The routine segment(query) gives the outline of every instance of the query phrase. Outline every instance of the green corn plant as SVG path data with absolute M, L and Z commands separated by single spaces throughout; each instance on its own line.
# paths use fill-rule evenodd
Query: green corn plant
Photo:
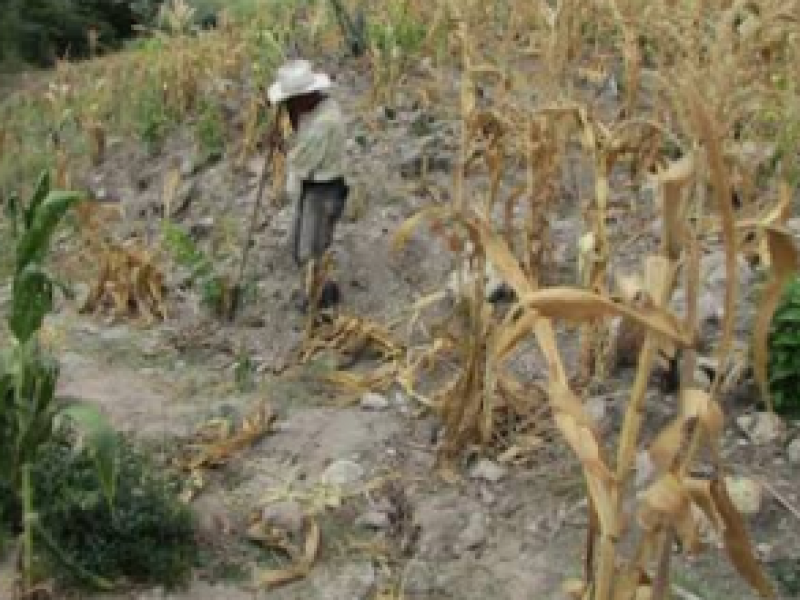
M 363 4 L 351 15 L 343 4 L 341 0 L 330 0 L 338 24 L 347 46 L 352 56 L 357 57 L 362 56 L 366 51 L 368 46 L 367 39 L 368 35 L 365 15 Z
M 216 316 L 221 316 L 226 313 L 230 292 L 230 286 L 224 274 L 220 273 L 216 267 L 214 259 L 199 248 L 189 233 L 177 225 L 164 221 L 163 226 L 164 244 L 177 263 L 190 271 L 190 282 L 200 294 L 202 304 Z
M 16 204 L 14 212 L 14 263 L 10 305 L 6 319 L 11 345 L 0 353 L 0 485 L 14 492 L 21 506 L 23 537 L 23 583 L 28 590 L 33 584 L 34 540 L 38 539 L 57 555 L 57 549 L 50 547 L 52 540 L 38 523 L 31 479 L 32 467 L 40 451 L 64 423 L 71 425 L 81 437 L 94 458 L 100 488 L 112 507 L 115 490 L 116 436 L 99 411 L 89 405 L 56 396 L 56 385 L 59 374 L 59 364 L 39 342 L 39 331 L 45 318 L 53 309 L 54 291 L 60 285 L 44 266 L 56 229 L 67 213 L 81 198 L 78 194 L 51 190 L 49 174 L 45 173 L 40 178 L 34 193 L 26 205 Z M 78 573 L 100 587 L 109 587 L 109 583 L 94 574 Z

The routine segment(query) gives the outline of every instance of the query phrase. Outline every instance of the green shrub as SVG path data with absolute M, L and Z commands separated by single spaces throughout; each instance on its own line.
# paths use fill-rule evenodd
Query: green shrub
M 386 19 L 374 19 L 369 26 L 369 37 L 372 44 L 380 50 L 382 55 L 389 56 L 396 52 L 400 54 L 402 60 L 411 60 L 414 54 L 418 52 L 427 34 L 427 24 L 418 20 L 411 10 L 408 0 L 397 0 L 389 4 Z
M 225 126 L 221 109 L 213 100 L 204 99 L 201 103 L 198 117 L 194 127 L 196 140 L 200 150 L 202 162 L 219 160 L 224 153 L 226 140 L 225 135 Z
M 158 2 L 154 0 L 139 0 L 133 2 L 98 0 L 7 0 L 0 4 L 0 31 L 4 32 L 0 39 L 0 62 L 20 60 L 41 65 L 51 64 L 54 58 L 68 53 L 71 58 L 86 56 L 89 51 L 87 31 L 91 25 L 99 29 L 101 45 L 113 48 L 118 47 L 120 40 L 134 36 L 136 25 L 146 19 L 157 8 Z
M 166 104 L 162 85 L 157 77 L 152 77 L 151 81 L 145 82 L 137 95 L 134 108 L 136 126 L 138 135 L 150 153 L 158 153 L 167 135 L 175 124 L 175 118 L 170 112 Z
M 225 313 L 229 289 L 226 279 L 218 270 L 215 261 L 199 248 L 189 233 L 175 224 L 166 221 L 163 225 L 164 241 L 165 245 L 172 256 L 177 263 L 190 271 L 190 283 L 199 292 L 202 305 L 216 315 L 221 315 Z
M 774 315 L 769 340 L 769 360 L 768 369 L 770 390 L 776 412 L 791 417 L 800 417 L 800 277 L 794 277 L 787 286 L 780 304 Z
M 71 563 L 113 582 L 129 582 L 173 587 L 185 582 L 197 558 L 193 515 L 188 507 L 177 499 L 179 483 L 162 474 L 149 458 L 130 443 L 123 441 L 119 446 L 118 489 L 112 509 L 99 491 L 91 457 L 84 451 L 77 451 L 65 435 L 44 449 L 34 468 L 35 493 L 37 498 L 48 499 L 38 507 L 43 528 L 51 536 L 53 544 Z M 47 568 L 61 583 L 80 587 L 86 582 L 77 578 L 74 569 L 63 568 L 63 561 L 50 550 L 42 548 Z

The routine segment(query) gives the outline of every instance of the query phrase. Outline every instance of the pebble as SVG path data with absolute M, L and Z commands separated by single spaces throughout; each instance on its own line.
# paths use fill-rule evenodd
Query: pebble
M 610 421 L 607 401 L 603 397 L 590 398 L 585 404 L 584 407 L 589 417 L 598 431 L 602 432 L 606 431 L 611 424 Z
M 788 458 L 790 462 L 795 465 L 800 465 L 800 436 L 790 443 L 787 449 Z
M 635 461 L 635 468 L 634 485 L 637 490 L 644 488 L 652 482 L 656 473 L 656 467 L 647 451 L 640 451 L 637 455 Z
M 784 430 L 784 426 L 783 422 L 779 416 L 770 412 L 759 412 L 754 414 L 744 415 L 737 418 L 737 423 L 739 427 L 746 431 L 754 444 L 763 445 L 774 443 L 783 435 Z
M 490 490 L 482 486 L 480 493 L 481 500 L 483 504 L 489 506 L 493 505 L 497 502 L 497 498 L 495 494 Z
M 746 477 L 728 476 L 725 481 L 728 492 L 732 502 L 739 512 L 745 516 L 752 516 L 758 514 L 761 509 L 763 498 L 763 491 L 761 485 L 754 480 Z
M 343 487 L 354 485 L 360 482 L 363 478 L 365 474 L 363 467 L 356 462 L 345 460 L 341 460 L 333 463 L 324 471 L 321 477 L 322 484 Z
M 465 551 L 466 550 L 473 550 L 478 548 L 485 544 L 487 533 L 487 528 L 486 519 L 484 515 L 480 513 L 473 513 L 470 517 L 468 524 L 461 533 L 458 539 L 457 550 Z
M 437 591 L 437 577 L 435 567 L 431 564 L 418 559 L 413 559 L 407 564 L 402 574 L 402 588 L 406 596 L 411 597 L 418 596 L 427 597 Z
M 102 341 L 107 343 L 120 341 L 129 337 L 130 335 L 130 331 L 127 326 L 112 327 L 101 330 L 100 334 L 100 338 Z
M 292 534 L 297 534 L 301 532 L 303 527 L 304 512 L 301 505 L 296 501 L 288 500 L 274 503 L 267 506 L 262 509 L 262 519 L 270 525 L 274 526 Z
M 390 405 L 390 403 L 388 399 L 382 395 L 372 392 L 367 392 L 362 397 L 360 403 L 361 408 L 365 410 L 378 411 L 382 411 L 388 409 Z
M 356 526 L 369 529 L 384 530 L 389 528 L 391 524 L 389 517 L 384 511 L 372 510 L 363 514 L 356 519 Z
M 495 462 L 487 459 L 482 459 L 471 469 L 470 474 L 471 478 L 478 479 L 493 483 L 496 483 L 502 480 L 507 474 L 507 469 Z

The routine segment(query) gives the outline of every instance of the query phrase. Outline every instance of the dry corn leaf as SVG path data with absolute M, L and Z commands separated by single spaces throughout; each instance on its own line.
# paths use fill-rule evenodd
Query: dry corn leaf
M 400 226 L 395 232 L 392 239 L 392 251 L 397 252 L 403 249 L 407 244 L 414 231 L 427 219 L 434 221 L 448 221 L 454 214 L 452 208 L 448 207 L 433 206 L 422 210 L 418 212 L 404 222 Z
M 495 336 L 492 352 L 492 359 L 498 362 L 503 361 L 519 344 L 533 330 L 537 320 L 541 318 L 538 314 L 534 312 L 527 311 L 514 320 L 515 313 L 511 313 Z
M 685 204 L 682 191 L 690 182 L 696 170 L 696 160 L 693 154 L 688 153 L 677 161 L 670 163 L 666 169 L 656 174 L 654 178 L 658 186 L 658 197 L 663 217 L 663 231 L 662 246 L 670 259 L 675 260 L 679 258 L 682 249 L 683 231 L 685 227 Z
M 721 532 L 725 526 L 715 506 L 711 491 L 711 480 L 695 478 L 684 478 L 684 485 L 693 503 L 704 513 L 708 520 L 717 532 Z
M 312 518 L 306 518 L 306 525 L 307 531 L 303 551 L 297 558 L 294 564 L 284 569 L 264 570 L 259 571 L 256 578 L 258 586 L 272 589 L 298 580 L 307 576 L 316 560 L 320 544 L 320 530 L 318 525 Z
M 768 377 L 768 341 L 773 316 L 782 296 L 786 283 L 798 270 L 798 258 L 797 251 L 791 232 L 783 228 L 767 227 L 765 233 L 768 244 L 771 264 L 771 276 L 761 296 L 754 330 L 753 345 L 753 367 L 756 380 L 760 388 L 763 399 L 771 408 Z
M 681 417 L 684 421 L 697 418 L 702 426 L 705 430 L 710 440 L 714 440 L 718 439 L 722 432 L 724 425 L 724 415 L 718 403 L 712 399 L 710 395 L 702 390 L 696 389 L 687 389 L 681 395 Z
M 275 414 L 267 403 L 263 403 L 244 419 L 239 430 L 235 432 L 229 424 L 214 424 L 218 429 L 217 435 L 209 435 L 207 427 L 203 440 L 195 454 L 181 462 L 184 467 L 193 471 L 205 467 L 214 468 L 225 464 L 237 453 L 254 444 L 269 432 L 276 418 Z
M 616 571 L 612 597 L 613 600 L 639 600 L 640 598 L 649 598 L 649 595 L 639 596 L 642 594 L 649 594 L 651 589 L 650 580 L 646 572 L 632 565 L 621 565 Z
M 592 292 L 578 289 L 553 287 L 537 291 L 521 299 L 520 304 L 529 309 L 536 310 L 548 318 L 559 318 L 578 322 L 618 316 L 625 317 L 683 347 L 690 347 L 693 343 L 692 339 L 683 329 L 678 319 L 669 312 L 654 307 L 640 311 Z
M 612 501 L 612 494 L 616 487 L 614 476 L 603 461 L 600 446 L 592 429 L 592 422 L 585 410 L 569 388 L 555 380 L 551 380 L 548 389 L 550 399 L 555 413 L 554 418 L 557 427 L 568 444 L 582 464 L 591 498 L 601 524 L 602 531 L 607 532 L 613 531 L 617 522 Z
M 671 470 L 674 466 L 684 444 L 686 435 L 685 422 L 683 419 L 676 419 L 661 431 L 649 448 L 649 455 L 654 465 L 660 473 L 665 473 Z
M 173 204 L 177 196 L 182 180 L 181 170 L 177 167 L 173 167 L 166 174 L 163 186 L 162 197 L 163 215 L 170 217 L 173 216 Z
M 84 313 L 100 311 L 110 305 L 113 315 L 117 317 L 125 317 L 133 315 L 143 316 L 150 321 L 166 318 L 166 308 L 164 300 L 164 275 L 154 262 L 154 257 L 148 252 L 136 247 L 126 247 L 112 243 L 103 246 L 100 258 L 101 267 L 97 279 L 80 311 Z
M 584 597 L 588 589 L 587 583 L 581 580 L 575 579 L 566 580 L 562 585 L 562 590 L 567 597 L 573 600 L 582 600 Z
M 651 485 L 642 495 L 639 513 L 639 521 L 643 529 L 651 531 L 662 523 L 673 523 L 689 510 L 689 499 L 678 477 L 671 473 L 666 473 Z
M 723 537 L 725 548 L 733 564 L 745 580 L 764 598 L 776 598 L 775 593 L 770 583 L 764 574 L 754 555 L 749 537 L 743 520 L 733 504 L 726 489 L 724 479 L 714 479 L 710 485 L 710 490 L 716 511 L 724 524 Z

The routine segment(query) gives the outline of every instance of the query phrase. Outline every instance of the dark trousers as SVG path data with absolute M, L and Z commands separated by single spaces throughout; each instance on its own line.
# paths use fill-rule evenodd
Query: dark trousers
M 304 181 L 301 196 L 296 208 L 291 238 L 293 256 L 298 266 L 304 266 L 309 260 L 320 258 L 329 248 L 333 240 L 335 228 L 343 213 L 349 193 L 349 188 L 343 177 L 331 181 L 321 182 Z

